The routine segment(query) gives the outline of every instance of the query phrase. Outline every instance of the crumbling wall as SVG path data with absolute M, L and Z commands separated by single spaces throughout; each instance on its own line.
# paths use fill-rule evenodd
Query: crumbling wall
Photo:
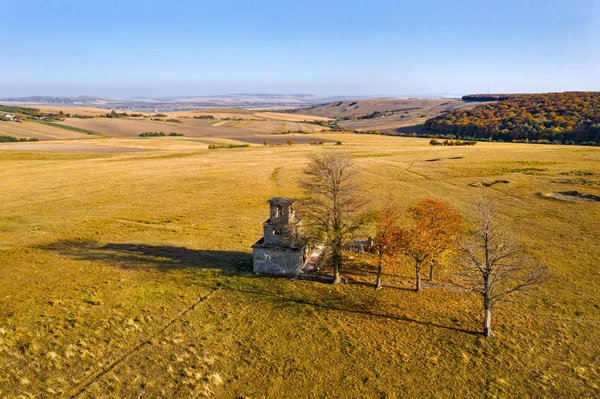
M 292 276 L 300 274 L 300 273 L 304 266 L 304 258 L 302 250 L 298 249 L 285 248 L 259 247 L 255 247 L 253 254 L 253 269 L 255 273 L 278 275 L 288 275 Z

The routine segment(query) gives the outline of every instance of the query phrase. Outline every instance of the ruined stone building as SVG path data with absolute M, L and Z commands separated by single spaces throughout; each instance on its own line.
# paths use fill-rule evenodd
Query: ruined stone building
M 270 209 L 270 218 L 263 223 L 264 235 L 253 247 L 253 272 L 258 273 L 280 275 L 299 275 L 306 263 L 306 249 L 299 239 L 299 229 L 300 221 L 294 210 L 294 199 L 278 197 L 269 199 Z

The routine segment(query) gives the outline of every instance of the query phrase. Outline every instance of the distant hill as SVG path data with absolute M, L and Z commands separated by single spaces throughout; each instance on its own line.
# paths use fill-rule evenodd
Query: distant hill
M 142 112 L 163 112 L 186 111 L 204 108 L 219 107 L 252 108 L 268 108 L 279 107 L 292 108 L 309 106 L 320 104 L 338 99 L 337 97 L 326 97 L 307 94 L 253 94 L 241 93 L 237 94 L 202 96 L 157 98 L 103 98 L 95 96 L 78 96 L 74 97 L 62 96 L 35 96 L 2 98 L 0 101 L 12 105 L 38 105 L 42 104 L 53 105 L 76 106 L 94 107 L 111 110 L 115 109 Z
M 505 141 L 532 141 L 569 142 L 595 144 L 600 143 L 600 92 L 567 92 L 563 93 L 527 94 L 505 95 L 507 99 L 489 104 L 481 105 L 469 110 L 455 110 L 425 121 L 424 130 L 436 133 Z M 483 98 L 488 95 L 475 95 L 466 97 Z
M 460 108 L 465 105 L 463 101 L 456 99 L 434 99 L 412 98 L 401 99 L 380 98 L 376 99 L 364 99 L 335 101 L 307 108 L 298 109 L 294 112 L 311 115 L 347 120 L 368 119 L 380 117 L 388 117 L 396 114 L 405 113 L 416 110 L 424 110 L 436 107 L 445 110 Z
M 1 100 L 6 102 L 29 103 L 52 104 L 77 105 L 98 105 L 103 104 L 107 101 L 101 97 L 86 95 L 82 96 L 73 97 L 67 96 L 37 96 L 15 97 L 2 98 Z
M 463 101 L 456 98 L 449 99 L 445 98 L 426 99 L 422 98 L 380 98 L 376 99 L 360 99 L 335 101 L 307 108 L 301 108 L 294 111 L 303 114 L 337 119 L 342 127 L 363 132 L 402 133 L 418 133 L 422 131 L 422 125 L 427 119 L 452 110 L 475 107 L 477 103 Z

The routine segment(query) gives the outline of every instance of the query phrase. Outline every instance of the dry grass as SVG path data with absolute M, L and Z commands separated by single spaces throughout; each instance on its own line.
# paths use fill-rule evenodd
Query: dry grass
M 263 110 L 236 108 L 209 108 L 207 109 L 197 110 L 185 112 L 171 112 L 166 114 L 172 117 L 190 117 L 202 115 L 211 115 L 217 118 L 237 118 L 259 120 L 279 120 L 293 122 L 301 122 L 305 120 L 313 121 L 317 120 L 321 121 L 326 120 L 330 120 L 330 118 L 310 115 L 298 114 L 294 114 L 279 112 L 261 111 Z
M 261 112 L 253 114 L 262 117 L 273 120 L 282 120 L 292 122 L 313 121 L 315 120 L 320 121 L 324 121 L 331 120 L 331 118 L 318 116 L 298 114 L 279 113 L 273 112 Z
M 145 132 L 163 132 L 167 134 L 173 132 L 183 134 L 187 137 L 200 138 L 226 139 L 254 143 L 262 142 L 264 136 L 288 130 L 300 131 L 310 133 L 320 132 L 325 128 L 318 125 L 307 123 L 288 122 L 277 119 L 269 120 L 265 119 L 245 120 L 241 121 L 233 120 L 201 120 L 181 117 L 180 123 L 170 122 L 163 120 L 153 120 L 141 118 L 98 118 L 90 119 L 68 118 L 60 122 L 52 122 L 52 126 L 32 121 L 27 121 L 22 123 L 10 122 L 0 123 L 0 134 L 6 134 L 18 137 L 33 137 L 43 140 L 82 139 L 88 138 L 87 134 L 67 129 L 70 127 L 99 133 L 109 137 L 136 137 Z M 66 128 L 59 128 L 62 124 Z
M 598 395 L 600 343 L 599 274 L 596 261 L 600 258 L 599 204 L 554 201 L 536 194 L 564 190 L 564 184 L 555 181 L 571 171 L 600 172 L 600 151 L 595 148 L 482 143 L 470 148 L 430 147 L 427 140 L 370 136 L 329 134 L 344 146 L 301 146 L 210 151 L 182 139 L 131 140 L 125 139 L 86 140 L 89 146 L 99 141 L 117 146 L 151 146 L 162 151 L 121 154 L 0 153 L 1 194 L 0 213 L 0 397 L 70 397 L 183 397 L 212 396 L 222 398 L 253 397 L 593 397 Z M 365 189 L 374 200 L 373 207 L 390 192 L 403 207 L 429 195 L 452 202 L 465 216 L 472 213 L 474 203 L 486 195 L 499 201 L 501 217 L 531 255 L 549 266 L 555 277 L 534 294 L 498 308 L 494 319 L 497 336 L 487 341 L 478 335 L 480 305 L 475 297 L 453 290 L 429 287 L 421 296 L 409 290 L 413 272 L 405 265 L 386 278 L 388 287 L 378 293 L 372 289 L 373 271 L 362 258 L 353 260 L 344 270 L 352 283 L 334 287 L 316 282 L 254 277 L 249 273 L 250 246 L 262 235 L 261 225 L 268 213 L 265 201 L 272 196 L 299 196 L 296 183 L 310 153 L 333 150 L 354 153 Z M 475 188 L 471 183 L 501 179 L 511 183 Z M 597 186 L 580 186 L 578 191 L 598 194 Z
M 39 109 L 44 112 L 58 114 L 61 110 L 65 113 L 77 114 L 82 115 L 88 116 L 103 115 L 110 112 L 110 110 L 103 109 L 91 107 L 86 107 L 63 105 L 40 105 L 29 103 L 25 103 L 25 107 L 26 106 Z
M 42 140 L 57 140 L 85 138 L 90 137 L 85 134 L 39 123 L 33 122 L 0 122 L 0 135 L 7 135 L 16 137 L 35 138 Z

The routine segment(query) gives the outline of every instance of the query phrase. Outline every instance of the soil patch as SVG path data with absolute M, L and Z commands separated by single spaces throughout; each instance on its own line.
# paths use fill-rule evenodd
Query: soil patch
M 469 184 L 469 186 L 476 187 L 489 187 L 493 186 L 497 184 L 507 184 L 511 182 L 507 180 L 494 180 L 496 181 L 486 182 L 478 182 Z
M 591 194 L 580 193 L 579 191 L 566 191 L 562 192 L 553 192 L 543 195 L 546 197 L 565 201 L 588 202 L 600 202 L 600 196 L 595 195 Z

